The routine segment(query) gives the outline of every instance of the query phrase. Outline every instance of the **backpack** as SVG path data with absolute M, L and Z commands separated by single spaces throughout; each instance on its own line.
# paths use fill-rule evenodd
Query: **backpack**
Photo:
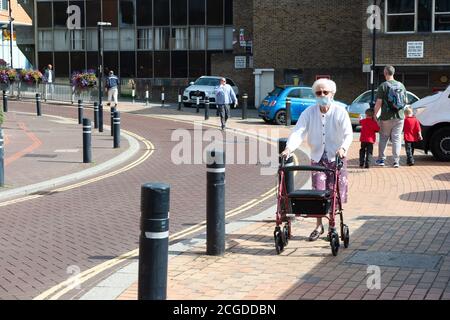
M 402 84 L 398 82 L 393 83 L 387 82 L 386 82 L 388 87 L 387 98 L 387 103 L 391 110 L 397 112 L 400 110 L 404 109 L 407 103 L 407 99 L 405 90 Z

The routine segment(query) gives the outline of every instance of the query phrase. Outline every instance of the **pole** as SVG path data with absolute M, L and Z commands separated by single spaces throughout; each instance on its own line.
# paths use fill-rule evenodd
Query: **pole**
M 5 113 L 8 112 L 8 98 L 5 90 L 3 90 L 3 110 Z
M 178 108 L 179 112 L 181 110 L 182 96 L 180 92 L 180 91 L 179 89 L 178 98 Z
M 199 113 L 200 97 L 197 96 L 196 99 L 196 113 Z
M 94 128 L 97 129 L 99 125 L 99 109 L 98 102 L 94 102 Z
M 290 126 L 291 124 L 291 102 L 290 98 L 286 98 L 286 118 L 285 120 L 286 126 Z
M 372 48 L 372 63 L 370 76 L 371 86 L 371 97 L 370 108 L 374 109 L 375 105 L 375 87 L 374 83 L 375 69 L 376 49 L 376 11 L 374 8 L 373 16 L 373 23 L 372 27 L 373 27 Z M 376 2 L 376 0 L 373 0 L 373 4 L 375 8 Z
M 242 114 L 242 120 L 247 119 L 247 111 L 248 103 L 247 98 L 248 100 L 248 96 L 245 92 L 243 95 L 243 99 Z
M 98 119 L 99 123 L 99 132 L 103 132 L 103 104 L 101 104 L 103 103 L 99 104 L 99 115 Z
M 205 97 L 205 103 L 204 101 L 205 107 L 205 115 L 204 119 L 207 120 L 209 119 L 209 115 L 210 105 L 209 97 Z
M 41 116 L 42 115 L 41 110 L 41 100 L 40 93 L 36 93 L 36 106 L 37 116 Z
M 81 124 L 82 124 L 83 118 L 83 109 L 82 100 L 78 100 L 78 123 Z
M 0 127 L 0 187 L 3 187 L 4 185 L 4 144 L 3 131 Z
M 13 24 L 14 18 L 12 18 L 12 13 L 11 0 L 8 0 L 9 14 L 9 18 L 10 26 L 9 24 L 10 30 L 10 63 L 12 69 L 13 67 Z
M 141 186 L 141 211 L 139 249 L 138 291 L 138 300 L 165 300 L 167 295 L 168 255 L 169 221 L 170 186 L 162 183 L 148 183 Z
M 114 111 L 114 115 L 112 127 L 114 128 L 113 133 L 114 133 L 113 140 L 113 147 L 116 148 L 120 148 L 120 112 L 118 111 Z
M 103 62 L 103 24 L 100 22 L 97 23 L 98 29 L 98 65 L 99 83 L 98 94 L 99 106 L 102 105 L 103 87 L 103 83 L 102 85 L 103 79 L 103 67 L 104 69 Z
M 83 163 L 91 163 L 92 161 L 91 142 L 92 130 L 91 126 L 91 122 L 88 118 L 83 118 L 82 122 L 83 124 Z
M 114 136 L 114 112 L 117 110 L 116 107 L 110 107 L 110 116 L 111 132 L 111 136 Z
M 161 108 L 162 108 L 164 107 L 165 99 L 164 87 L 162 87 L 161 98 Z

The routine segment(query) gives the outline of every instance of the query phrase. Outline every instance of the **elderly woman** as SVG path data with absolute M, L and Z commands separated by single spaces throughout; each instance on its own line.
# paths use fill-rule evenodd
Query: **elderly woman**
M 353 139 L 353 135 L 351 123 L 347 112 L 344 108 L 334 103 L 333 99 L 336 92 L 336 85 L 334 81 L 326 79 L 318 79 L 313 85 L 312 89 L 315 94 L 317 103 L 304 111 L 301 115 L 296 125 L 290 135 L 285 149 L 280 156 L 288 158 L 295 149 L 297 149 L 307 136 L 307 141 L 311 148 L 311 165 L 323 166 L 331 169 L 335 169 L 335 159 L 336 155 L 343 159 L 344 164 L 341 170 L 339 182 L 339 189 L 342 203 L 346 203 L 347 199 L 348 184 L 347 179 L 347 162 L 345 158 L 347 152 Z M 334 189 L 334 175 L 330 172 L 312 172 L 312 187 L 316 190 Z M 322 218 L 317 218 L 317 222 L 315 230 L 311 234 L 308 240 L 313 241 L 318 239 L 320 235 L 324 233 L 324 229 L 322 223 Z

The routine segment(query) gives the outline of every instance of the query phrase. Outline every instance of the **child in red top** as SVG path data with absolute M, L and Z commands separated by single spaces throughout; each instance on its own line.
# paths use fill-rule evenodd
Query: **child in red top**
M 404 121 L 404 134 L 405 146 L 407 158 L 407 164 L 411 166 L 414 165 L 414 157 L 413 159 L 414 151 L 414 142 L 422 140 L 421 128 L 418 120 L 413 114 L 413 112 L 411 108 L 408 107 L 404 109 L 405 120 Z
M 361 129 L 360 136 L 361 146 L 360 151 L 360 155 L 359 159 L 361 169 L 364 165 L 365 168 L 369 168 L 369 164 L 372 162 L 373 146 L 376 140 L 376 134 L 380 129 L 379 125 L 374 118 L 374 110 L 369 108 L 365 112 L 366 118 L 360 120 Z

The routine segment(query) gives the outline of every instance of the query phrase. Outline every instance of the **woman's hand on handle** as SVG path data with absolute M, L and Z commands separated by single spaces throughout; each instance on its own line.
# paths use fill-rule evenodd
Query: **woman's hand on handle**
M 288 159 L 289 158 L 291 154 L 291 150 L 289 148 L 285 148 L 285 150 L 280 154 L 280 158 L 281 157 L 285 159 Z
M 336 155 L 338 155 L 341 159 L 345 157 L 346 150 L 343 148 L 341 148 L 337 150 Z

